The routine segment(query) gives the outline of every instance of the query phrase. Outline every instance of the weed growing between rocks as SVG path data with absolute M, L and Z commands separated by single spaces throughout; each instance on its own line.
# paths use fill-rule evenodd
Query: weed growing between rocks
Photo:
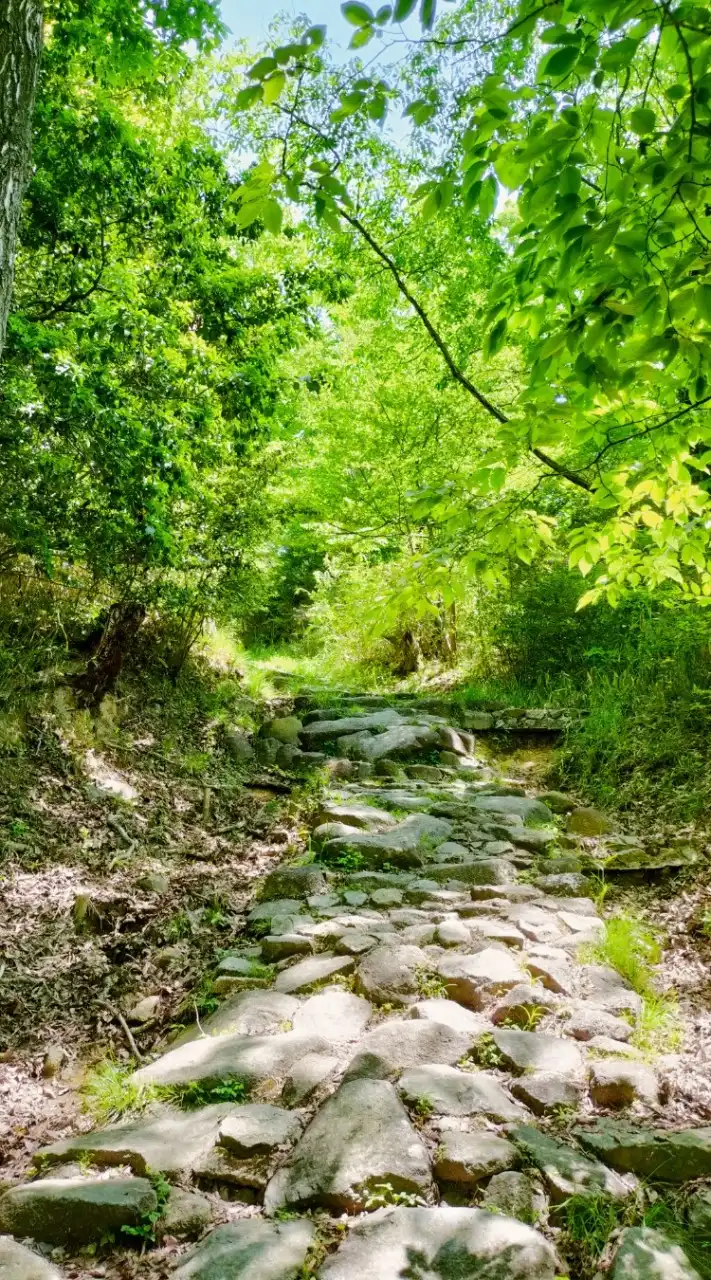
M 629 915 L 618 915 L 606 921 L 604 932 L 598 940 L 581 948 L 580 955 L 581 960 L 608 965 L 616 970 L 642 998 L 642 1008 L 636 1020 L 631 1043 L 647 1055 L 679 1049 L 682 1039 L 682 1031 L 676 999 L 673 992 L 658 993 L 654 988 L 654 968 L 662 958 L 662 948 L 652 929 L 639 919 Z
M 157 1098 L 155 1088 L 138 1082 L 134 1078 L 132 1069 L 112 1061 L 106 1061 L 91 1069 L 87 1074 L 83 1088 L 84 1109 L 97 1125 L 105 1125 L 128 1115 L 139 1115 Z

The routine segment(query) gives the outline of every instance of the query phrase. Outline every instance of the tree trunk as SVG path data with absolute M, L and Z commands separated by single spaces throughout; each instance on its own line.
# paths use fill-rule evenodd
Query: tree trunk
M 13 287 L 16 246 L 22 198 L 30 170 L 32 121 L 42 41 L 43 15 L 43 0 L 0 0 L 0 359 L 4 347 Z
M 113 689 L 146 615 L 145 606 L 132 602 L 125 602 L 111 607 L 100 644 L 86 671 L 76 682 L 81 695 L 81 701 L 90 706 L 97 706 L 104 696 Z

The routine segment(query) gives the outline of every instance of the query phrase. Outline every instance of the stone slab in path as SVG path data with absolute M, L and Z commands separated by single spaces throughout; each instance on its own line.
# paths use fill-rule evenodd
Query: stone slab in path
M 699 1272 L 692 1266 L 683 1250 L 661 1231 L 645 1227 L 628 1228 L 623 1231 L 610 1275 L 610 1280 L 701 1280 Z
M 13 1187 L 0 1198 L 0 1232 L 55 1245 L 83 1245 L 97 1242 L 109 1232 L 118 1232 L 124 1226 L 139 1226 L 144 1215 L 155 1211 L 158 1203 L 155 1191 L 147 1179 L 126 1177 L 105 1179 L 75 1178 L 49 1178 Z
M 352 1226 L 346 1241 L 326 1262 L 319 1273 L 320 1280 L 403 1280 L 405 1276 L 450 1277 L 485 1277 L 497 1280 L 553 1280 L 559 1270 L 554 1250 L 541 1234 L 517 1220 L 477 1209 L 437 1208 L 398 1208 L 382 1209 L 361 1219 Z
M 539 1169 L 554 1201 L 562 1201 L 573 1195 L 599 1196 L 603 1193 L 617 1199 L 622 1199 L 629 1195 L 631 1188 L 615 1173 L 597 1160 L 588 1158 L 572 1145 L 557 1140 L 532 1127 L 524 1126 L 513 1131 L 509 1135 L 524 1156 Z
M 283 1081 L 297 1061 L 311 1053 L 327 1053 L 331 1043 L 323 1037 L 304 1035 L 291 1031 L 271 1036 L 254 1036 L 228 1035 L 212 1037 L 190 1042 L 170 1051 L 153 1063 L 136 1071 L 133 1078 L 137 1083 L 150 1083 L 162 1085 L 185 1084 L 196 1081 L 217 1083 L 232 1076 L 243 1081 L 247 1087 L 253 1087 L 267 1080 Z
M 519 1072 L 545 1072 L 551 1074 L 561 1074 L 582 1072 L 583 1064 L 582 1053 L 575 1042 L 544 1033 L 498 1028 L 493 1032 L 493 1040 L 507 1066 Z
M 357 1051 L 346 1071 L 345 1079 L 366 1077 L 373 1078 L 393 1078 L 407 1068 L 425 1063 L 455 1064 L 470 1051 L 480 1033 L 472 1034 L 428 1019 L 390 1019 L 365 1035 L 356 1047 Z
M 505 1138 L 484 1131 L 464 1132 L 444 1132 L 437 1148 L 435 1159 L 435 1175 L 439 1181 L 452 1182 L 462 1185 L 474 1185 L 483 1179 L 502 1171 L 516 1168 L 520 1162 L 520 1155 L 516 1147 Z
M 363 1208 L 369 1191 L 387 1182 L 394 1190 L 426 1195 L 433 1189 L 428 1153 L 391 1084 L 382 1080 L 361 1079 L 343 1084 L 323 1105 L 286 1161 L 277 1172 L 267 1187 L 264 1203 L 267 1214 L 284 1208 L 303 1209 L 320 1207 L 339 1212 L 358 1212 Z
M 271 1223 L 257 1217 L 220 1226 L 187 1255 L 172 1276 L 172 1280 L 297 1280 L 305 1261 L 314 1236 L 314 1225 L 307 1219 L 281 1223 Z
M 427 1099 L 435 1114 L 453 1116 L 482 1115 L 499 1122 L 519 1120 L 527 1114 L 526 1109 L 510 1099 L 496 1078 L 485 1071 L 470 1072 L 443 1065 L 425 1065 L 405 1070 L 398 1085 L 402 1094 L 409 1104 L 415 1105 L 422 1099 Z
M 586 1150 L 619 1170 L 632 1172 L 646 1179 L 677 1183 L 711 1176 L 711 1127 L 707 1126 L 694 1129 L 662 1130 L 636 1126 L 624 1121 L 600 1120 L 593 1127 L 575 1130 L 575 1136 Z
M 322 955 L 305 958 L 279 973 L 274 984 L 275 991 L 288 994 L 293 994 L 305 991 L 317 984 L 324 982 L 338 974 L 346 975 L 354 971 L 355 965 L 354 957 L 344 956 Z
M 368 1001 L 333 986 L 308 999 L 298 1008 L 293 1018 L 293 1030 L 301 1034 L 314 1035 L 330 1038 L 333 1043 L 347 1042 L 359 1039 L 372 1016 L 372 1007 Z
M 39 1165 L 54 1164 L 84 1158 L 101 1167 L 129 1166 L 136 1175 L 145 1175 L 152 1172 L 174 1177 L 189 1173 L 214 1146 L 222 1122 L 237 1109 L 232 1103 L 222 1103 L 187 1112 L 167 1107 L 157 1108 L 154 1113 L 132 1123 L 112 1126 L 106 1129 L 61 1140 L 36 1152 L 34 1162 Z
M 207 1036 L 222 1036 L 230 1033 L 246 1035 L 266 1035 L 280 1031 L 286 1022 L 291 1022 L 300 1002 L 293 996 L 273 991 L 256 991 L 242 992 L 225 1000 L 215 1012 L 201 1022 L 201 1028 L 196 1025 L 187 1029 L 179 1035 L 173 1043 L 173 1048 Z

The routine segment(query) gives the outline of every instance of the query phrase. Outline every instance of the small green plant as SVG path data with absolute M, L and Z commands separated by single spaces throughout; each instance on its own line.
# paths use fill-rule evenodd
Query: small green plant
M 10 824 L 10 835 L 15 838 L 19 838 L 27 834 L 30 829 L 28 823 L 21 819 L 13 819 Z
M 528 1031 L 533 1031 L 540 1022 L 545 1016 L 548 1010 L 542 1006 L 533 1005 L 528 1007 L 522 1006 L 517 1012 L 517 1016 L 510 1016 L 505 1019 L 502 1025 L 508 1028 L 522 1028 Z
M 572 1195 L 560 1205 L 559 1210 L 563 1218 L 565 1234 L 575 1249 L 581 1268 L 585 1273 L 598 1260 L 613 1232 L 619 1225 L 625 1211 L 620 1208 L 620 1203 L 603 1194 Z
M 598 940 L 584 948 L 584 957 L 610 966 L 629 982 L 635 991 L 643 995 L 650 991 L 653 975 L 652 967 L 658 963 L 661 957 L 661 946 L 653 930 L 635 917 L 620 915 L 606 921 L 604 932 Z
M 393 1205 L 407 1207 L 426 1206 L 426 1201 L 415 1193 L 402 1190 L 396 1190 L 391 1182 L 375 1184 L 367 1193 L 364 1203 L 365 1210 L 373 1210 Z
M 418 966 L 415 970 L 415 977 L 418 993 L 425 999 L 433 999 L 446 998 L 447 988 L 440 975 L 424 966 Z
M 358 850 L 352 849 L 342 851 L 332 863 L 333 868 L 345 875 L 351 874 L 362 870 L 365 862 L 364 855 Z
M 193 931 L 192 921 L 186 911 L 181 911 L 167 921 L 163 930 L 165 940 L 169 943 L 173 943 L 181 940 L 191 935 Z
M 247 1088 L 244 1082 L 237 1077 L 226 1076 L 222 1080 L 215 1082 L 192 1081 L 185 1084 L 164 1086 L 160 1087 L 159 1094 L 161 1098 L 174 1103 L 185 1110 L 197 1109 L 214 1103 L 225 1102 L 243 1103 L 247 1096 Z
M 473 1061 L 482 1067 L 490 1069 L 499 1068 L 503 1065 L 503 1057 L 491 1033 L 485 1033 L 478 1041 L 471 1055 L 467 1056 L 463 1061 L 471 1068 Z
M 650 991 L 643 998 L 642 1007 L 637 1019 L 631 1042 L 633 1046 L 650 1056 L 660 1053 L 677 1051 L 681 1046 L 683 1039 L 683 1026 L 675 995 L 671 993 L 658 994 Z
M 149 1174 L 150 1181 L 156 1194 L 157 1202 L 156 1208 L 150 1212 L 143 1214 L 140 1223 L 136 1226 L 121 1226 L 120 1235 L 136 1237 L 146 1244 L 156 1244 L 156 1226 L 163 1215 L 171 1193 L 171 1185 L 159 1174 Z
M 108 1060 L 91 1069 L 87 1074 L 82 1089 L 84 1108 L 98 1125 L 105 1124 L 129 1114 L 140 1114 L 156 1097 L 155 1088 L 136 1082 L 132 1069 Z
M 427 1095 L 418 1097 L 412 1109 L 413 1113 L 418 1119 L 425 1120 L 429 1118 L 434 1113 L 434 1105 L 431 1099 Z

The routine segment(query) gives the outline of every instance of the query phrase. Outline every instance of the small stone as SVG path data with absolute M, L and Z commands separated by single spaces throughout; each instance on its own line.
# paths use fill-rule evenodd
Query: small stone
M 586 1042 L 586 1047 L 598 1054 L 609 1056 L 615 1056 L 630 1059 L 637 1059 L 641 1057 L 640 1051 L 627 1043 L 613 1039 L 608 1036 L 596 1035 Z
M 557 914 L 560 921 L 573 933 L 592 933 L 593 935 L 604 932 L 604 923 L 598 916 L 587 916 L 575 913 L 560 910 Z
M 631 1062 L 597 1061 L 590 1066 L 590 1096 L 597 1105 L 609 1107 L 627 1106 L 638 1100 L 654 1105 L 658 1100 L 659 1087 L 656 1075 L 651 1068 L 641 1063 Z
M 224 738 L 228 753 L 238 763 L 243 763 L 252 760 L 255 753 L 251 742 L 247 734 L 236 726 L 225 728 Z
M 350 974 L 355 968 L 354 958 L 348 956 L 342 957 L 324 955 L 311 957 L 301 961 L 280 973 L 274 984 L 274 990 L 290 994 L 302 992 L 319 983 L 325 982 L 336 974 Z
M 378 945 L 361 960 L 355 986 L 360 994 L 378 1003 L 406 1004 L 414 1001 L 418 994 L 417 971 L 431 969 L 431 964 L 425 952 L 419 947 L 409 946 Z
M 471 861 L 471 855 L 469 849 L 461 843 L 454 841 L 445 841 L 436 849 L 436 861 L 442 863 L 464 863 Z
M 268 1104 L 248 1104 L 235 1109 L 232 1115 L 226 1117 L 220 1125 L 218 1143 L 232 1154 L 245 1157 L 271 1153 L 274 1149 L 292 1143 L 300 1134 L 303 1126 L 299 1117 L 293 1113 Z
M 270 985 L 270 979 L 265 976 L 252 975 L 238 976 L 228 974 L 219 976 L 213 981 L 212 988 L 214 995 L 232 995 L 236 993 L 254 989 L 267 989 Z
M 401 890 L 393 888 L 382 888 L 374 891 L 370 896 L 370 900 L 375 906 L 384 908 L 397 907 L 401 905 L 403 901 L 403 894 Z
M 42 1069 L 42 1077 L 46 1079 L 52 1078 L 58 1074 L 67 1058 L 66 1050 L 60 1045 L 52 1045 L 47 1051 L 43 1060 Z
M 533 976 L 539 978 L 545 988 L 555 993 L 568 996 L 573 994 L 575 985 L 574 972 L 566 956 L 561 961 L 535 955 L 528 954 L 527 967 Z
M 158 994 L 145 997 L 136 1003 L 128 1012 L 127 1016 L 129 1021 L 139 1024 L 148 1022 L 154 1018 L 158 1012 L 162 1000 Z
M 172 1280 L 278 1280 L 299 1276 L 314 1236 L 314 1224 L 307 1219 L 275 1223 L 254 1217 L 220 1226 L 180 1261 L 181 1265 L 172 1274 Z
M 534 1114 L 540 1116 L 553 1114 L 560 1108 L 577 1107 L 580 1103 L 583 1090 L 582 1081 L 574 1075 L 550 1074 L 541 1072 L 523 1076 L 512 1084 L 511 1091 L 514 1096 L 529 1107 Z
M 682 1248 L 663 1232 L 649 1227 L 627 1228 L 622 1232 L 610 1275 L 611 1280 L 701 1280 L 700 1273 L 692 1266 Z
M 481 1180 L 497 1173 L 514 1168 L 520 1163 L 520 1156 L 516 1147 L 504 1138 L 485 1132 L 454 1132 L 443 1134 L 435 1155 L 435 1175 L 438 1181 L 451 1182 L 466 1185 L 474 1185 Z
M 509 1099 L 501 1085 L 495 1077 L 485 1072 L 468 1072 L 444 1065 L 425 1065 L 408 1069 L 401 1078 L 399 1085 L 402 1094 L 409 1103 L 415 1104 L 424 1097 L 431 1104 L 435 1114 L 449 1116 L 483 1115 L 500 1123 L 520 1119 L 525 1113 L 524 1109 Z
M 524 941 L 524 936 L 520 930 L 511 924 L 493 919 L 478 918 L 473 928 L 473 937 L 478 937 L 496 943 L 500 943 L 515 949 L 522 949 Z
M 547 1209 L 546 1196 L 527 1174 L 513 1171 L 506 1171 L 494 1175 L 488 1184 L 480 1202 L 481 1208 L 499 1213 L 529 1224 L 535 1224 L 546 1217 Z
M 368 895 L 364 892 L 356 890 L 346 890 L 342 896 L 345 903 L 352 906 L 357 907 L 363 906 L 368 900 Z
M 457 947 L 471 944 L 471 931 L 459 920 L 448 920 L 441 922 L 437 928 L 435 937 L 438 944 L 446 948 Z
M 270 873 L 260 885 L 260 898 L 262 902 L 307 898 L 312 895 L 322 894 L 327 888 L 326 877 L 321 869 L 313 865 L 305 866 L 287 866 L 281 867 Z
M 309 937 L 293 933 L 268 935 L 262 940 L 261 949 L 262 956 L 265 962 L 272 963 L 297 955 L 306 955 L 313 954 L 315 947 L 313 940 Z
M 579 1048 L 569 1040 L 542 1033 L 497 1028 L 493 1033 L 493 1040 L 507 1066 L 516 1071 L 523 1072 L 535 1071 L 552 1074 L 581 1073 L 583 1064 L 582 1056 Z
M 156 1225 L 156 1236 L 159 1241 L 167 1237 L 171 1237 L 180 1241 L 194 1240 L 200 1237 L 212 1221 L 212 1204 L 207 1198 L 194 1192 L 177 1187 L 172 1187 L 170 1192 L 168 1201 Z
M 585 1002 L 578 1002 L 572 1008 L 572 1015 L 566 1024 L 566 1031 L 579 1041 L 591 1041 L 595 1037 L 604 1036 L 619 1041 L 628 1042 L 631 1037 L 634 1028 L 625 1020 Z
M 347 955 L 358 957 L 365 954 L 377 945 L 377 937 L 373 935 L 354 930 L 345 930 L 340 937 L 335 945 L 335 951 L 337 955 Z
M 409 767 L 407 771 L 409 777 L 423 781 L 433 783 L 440 781 L 443 777 L 442 770 L 434 766 L 426 765 L 415 765 Z
M 425 1147 L 412 1125 L 392 1085 L 382 1080 L 360 1079 L 343 1084 L 322 1106 L 297 1145 L 267 1186 L 264 1203 L 266 1213 L 289 1207 L 303 1209 L 320 1207 L 339 1212 L 357 1212 L 363 1209 L 368 1189 L 388 1182 L 399 1190 L 421 1195 L 431 1193 L 432 1187 L 429 1160 Z
M 485 1032 L 490 1030 L 489 1020 L 482 1014 L 473 1012 L 455 1001 L 435 998 L 414 1003 L 408 1010 L 408 1017 L 415 1019 L 424 1019 L 436 1022 L 456 1030 L 468 1033 L 474 1042 Z
M 565 873 L 547 874 L 536 877 L 535 882 L 536 886 L 546 894 L 557 895 L 584 895 L 590 890 L 590 881 L 585 875 L 579 872 L 563 872 Z
M 542 986 L 522 983 L 514 987 L 499 1000 L 492 1011 L 491 1017 L 493 1024 L 514 1023 L 519 1027 L 527 1028 L 544 1014 L 554 1010 L 559 1006 L 559 1000 Z
M 526 974 L 507 952 L 493 948 L 487 948 L 471 956 L 457 954 L 445 957 L 438 963 L 438 970 L 451 998 L 476 1010 L 480 1010 L 487 995 L 501 994 L 525 980 Z
M 138 879 L 137 883 L 137 887 L 145 892 L 160 895 L 167 893 L 170 889 L 170 882 L 167 876 L 161 874 L 156 872 L 147 872 Z
M 614 831 L 614 825 L 608 816 L 594 807 L 580 807 L 572 810 L 568 816 L 566 828 L 569 833 L 588 837 L 605 835 Z

